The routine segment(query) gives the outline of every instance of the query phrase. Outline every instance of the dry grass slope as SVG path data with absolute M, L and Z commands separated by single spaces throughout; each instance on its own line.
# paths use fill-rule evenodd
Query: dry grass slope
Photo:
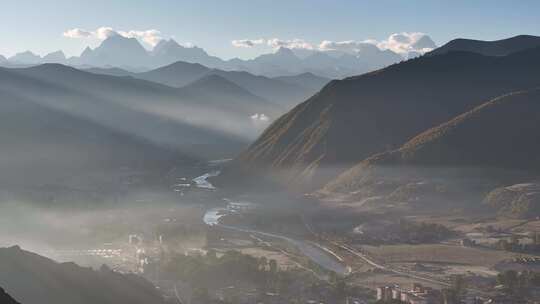
M 502 57 L 488 57 L 472 53 L 454 52 L 439 56 L 426 56 L 400 63 L 378 71 L 339 81 L 332 81 L 322 91 L 296 107 L 273 123 L 258 140 L 236 159 L 224 174 L 227 179 L 234 179 L 243 174 L 254 174 L 270 170 L 281 173 L 279 180 L 286 183 L 302 181 L 316 187 L 342 172 L 336 171 L 326 174 L 321 168 L 351 166 L 371 155 L 399 147 L 409 139 L 423 131 L 436 126 L 491 99 L 509 92 L 529 89 L 540 85 L 540 47 Z M 302 177 L 307 168 L 311 179 L 304 181 Z
M 383 184 L 388 185 L 387 195 L 403 186 L 425 181 L 435 181 L 449 184 L 451 179 L 462 180 L 473 177 L 477 180 L 503 180 L 516 178 L 533 177 L 540 173 L 540 130 L 538 122 L 540 121 L 540 89 L 531 90 L 508 94 L 485 103 L 445 123 L 421 133 L 406 143 L 399 149 L 372 156 L 346 172 L 324 187 L 323 193 L 342 192 L 353 192 Z

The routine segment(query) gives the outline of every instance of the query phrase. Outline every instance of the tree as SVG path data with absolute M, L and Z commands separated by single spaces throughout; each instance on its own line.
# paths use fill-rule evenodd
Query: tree
M 518 277 L 519 276 L 517 272 L 513 270 L 509 270 L 499 274 L 497 277 L 497 282 L 502 285 L 507 289 L 509 293 L 513 294 L 517 294 L 519 284 Z
M 465 295 L 467 291 L 466 287 L 466 283 L 464 277 L 461 275 L 456 275 L 452 277 L 452 285 L 450 289 L 450 294 L 453 295 L 454 300 L 459 302 Z
M 441 302 L 445 304 L 455 304 L 459 303 L 459 300 L 455 290 L 451 289 L 443 289 L 441 293 L 442 299 L 442 301 Z
M 293 283 L 293 278 L 292 278 L 290 273 L 288 272 L 279 272 L 277 278 L 277 291 L 282 295 L 286 294 L 288 293 L 292 283 Z
M 342 278 L 338 278 L 337 282 L 334 285 L 334 293 L 336 297 L 339 301 L 341 301 L 345 299 L 347 295 L 347 285 L 344 279 Z
M 206 254 L 206 256 L 207 260 L 211 263 L 216 263 L 214 262 L 218 261 L 217 253 L 214 249 L 210 249 Z
M 519 250 L 520 244 L 520 240 L 518 236 L 517 235 L 513 235 L 512 234 L 510 243 L 511 250 L 515 251 Z
M 210 299 L 210 296 L 207 288 L 205 287 L 200 287 L 196 289 L 195 289 L 193 293 L 193 301 L 199 303 L 208 303 Z
M 259 268 L 261 271 L 265 271 L 267 267 L 268 263 L 268 261 L 266 257 L 263 256 L 259 258 Z
M 100 271 L 103 272 L 110 272 L 112 271 L 108 265 L 104 264 L 102 264 L 101 268 L 100 266 Z
M 269 262 L 269 267 L 270 271 L 272 274 L 276 274 L 278 270 L 278 266 L 276 260 L 272 259 Z
M 507 251 L 511 251 L 512 249 L 512 244 L 507 240 L 500 240 L 498 243 L 498 247 L 503 250 Z

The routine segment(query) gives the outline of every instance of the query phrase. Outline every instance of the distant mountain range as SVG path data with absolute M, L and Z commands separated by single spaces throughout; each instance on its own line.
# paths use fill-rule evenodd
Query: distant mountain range
M 337 51 L 293 50 L 281 47 L 275 53 L 265 54 L 251 60 L 243 60 L 239 59 L 223 60 L 217 57 L 208 55 L 203 49 L 196 47 L 184 47 L 172 39 L 160 41 L 151 51 L 147 51 L 136 38 L 127 38 L 120 35 L 112 35 L 103 41 L 99 46 L 94 49 L 87 47 L 79 57 L 66 58 L 62 51 L 58 51 L 41 57 L 29 51 L 19 53 L 5 60 L 2 64 L 21 65 L 29 65 L 45 63 L 59 63 L 78 67 L 121 68 L 131 71 L 139 71 L 153 69 L 180 61 L 200 64 L 210 68 L 232 71 L 245 71 L 257 75 L 263 75 L 269 77 L 287 76 L 305 73 L 311 73 L 328 78 L 340 78 L 365 73 L 406 59 L 390 50 L 382 50 L 370 43 L 366 43 L 354 53 L 349 53 Z M 424 49 L 432 49 L 436 46 L 429 37 L 425 36 L 416 43 Z M 412 56 L 422 55 L 419 53 Z
M 176 159 L 189 159 L 186 152 L 183 156 L 171 146 L 147 139 L 153 130 L 165 133 L 168 128 L 171 134 L 180 132 L 180 128 L 171 123 L 163 122 L 157 117 L 131 110 L 115 103 L 103 95 L 109 95 L 104 91 L 113 92 L 104 86 L 100 96 L 91 95 L 74 84 L 69 84 L 66 79 L 80 79 L 91 87 L 93 74 L 80 72 L 71 68 L 53 65 L 18 70 L 0 69 L 0 94 L 2 101 L 0 105 L 0 138 L 6 144 L 4 157 L 0 160 L 3 169 L 0 175 L 0 181 L 4 187 L 15 188 L 24 185 L 29 186 L 55 182 L 77 174 L 84 174 L 97 171 L 117 171 L 124 166 L 135 168 L 162 168 L 166 162 Z M 109 82 L 110 86 L 122 88 L 118 83 L 110 82 L 106 77 L 102 82 Z M 54 77 L 65 84 L 61 85 L 50 82 Z M 136 121 L 144 119 L 144 125 Z M 128 84 L 124 88 L 135 87 Z
M 330 79 L 318 76 L 311 73 L 305 73 L 297 75 L 272 78 L 254 75 L 247 72 L 235 71 L 227 71 L 216 69 L 211 69 L 199 64 L 183 62 L 175 62 L 175 63 L 149 71 L 137 73 L 131 72 L 118 68 L 89 68 L 83 70 L 93 73 L 120 77 L 127 76 L 150 81 L 174 87 L 183 87 L 188 85 L 203 78 L 214 75 L 219 76 L 243 88 L 253 94 L 263 98 L 275 104 L 288 109 L 304 100 L 314 94 L 330 81 Z
M 253 140 L 274 119 L 319 90 L 329 79 L 306 73 L 277 79 L 253 75 L 247 72 L 229 71 L 208 68 L 199 64 L 178 62 L 143 73 L 130 72 L 119 68 L 92 68 L 81 70 L 59 64 L 45 64 L 22 68 L 0 68 L 0 96 L 4 102 L 0 106 L 0 138 L 11 152 L 0 160 L 4 169 L 0 176 L 0 182 L 13 186 L 32 185 L 64 179 L 77 172 L 113 171 L 123 167 L 138 168 L 142 167 L 160 169 L 167 162 L 181 161 L 233 156 Z M 58 157 L 57 148 L 61 151 L 62 157 Z
M 240 180 L 242 176 L 250 176 L 249 181 L 254 181 L 253 176 L 265 171 L 264 177 L 280 184 L 302 184 L 314 189 L 326 183 L 356 163 L 377 153 L 397 149 L 409 139 L 456 116 L 472 109 L 493 98 L 512 92 L 534 88 L 540 86 L 540 48 L 529 48 L 523 46 L 515 48 L 521 51 L 504 56 L 486 56 L 476 52 L 457 51 L 414 59 L 363 75 L 334 81 L 325 86 L 323 90 L 278 119 L 245 151 L 233 161 L 217 182 Z M 503 150 L 503 157 L 512 157 Z
M 329 52 L 313 51 L 306 57 L 301 58 L 295 54 L 295 51 L 287 48 L 279 48 L 275 53 L 262 55 L 252 60 L 242 60 L 236 59 L 229 61 L 229 65 L 224 67 L 233 70 L 241 70 L 261 75 L 266 75 L 272 77 L 292 75 L 308 72 L 325 77 L 338 79 L 349 76 L 356 75 L 375 70 L 394 63 L 404 60 L 400 55 L 388 50 L 381 50 L 371 44 L 369 48 L 365 48 L 355 54 L 344 53 L 340 52 Z
M 243 88 L 256 95 L 288 109 L 301 102 L 315 93 L 331 80 L 308 73 L 281 78 L 271 78 L 264 76 L 257 76 L 247 72 L 237 71 L 228 71 L 208 68 L 203 65 L 183 62 L 175 62 L 175 63 L 146 72 L 129 74 L 130 76 L 175 87 L 183 87 L 201 78 L 211 75 L 217 75 Z M 118 74 L 118 70 L 112 70 L 113 72 Z
M 3 101 L 0 105 L 0 139 L 6 144 L 4 157 L 0 159 L 3 170 L 0 174 L 0 182 L 4 185 L 21 186 L 53 181 L 66 178 L 75 173 L 118 170 L 124 166 L 132 168 L 161 168 L 165 164 L 170 167 L 177 161 L 232 156 L 254 139 L 270 121 L 285 111 L 285 107 L 273 103 L 253 93 L 220 76 L 209 74 L 182 88 L 175 88 L 131 77 L 120 77 L 96 74 L 57 64 L 46 64 L 27 68 L 0 68 L 0 97 Z
M 98 303 L 109 304 L 165 303 L 163 297 L 151 283 L 140 277 L 133 274 L 122 274 L 114 272 L 106 267 L 96 271 L 89 268 L 84 268 L 72 263 L 57 263 L 52 260 L 24 250 L 16 246 L 8 248 L 0 248 L 0 285 L 8 291 L 10 295 L 22 304 L 93 304 Z M 15 303 L 1 301 L 1 303 Z

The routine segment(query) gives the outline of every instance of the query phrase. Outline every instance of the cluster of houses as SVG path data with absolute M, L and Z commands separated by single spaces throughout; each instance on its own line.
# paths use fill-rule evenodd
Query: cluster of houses
M 540 258 L 538 257 L 520 256 L 512 259 L 513 262 L 521 264 L 532 264 L 536 265 L 540 264 Z
M 425 287 L 418 283 L 414 283 L 411 290 L 402 289 L 399 285 L 394 285 L 382 286 L 377 288 L 377 301 L 384 303 L 398 303 L 398 302 L 410 304 L 438 304 L 442 303 L 447 304 L 461 303 L 466 304 L 509 304 L 507 303 L 518 304 L 524 303 L 527 301 L 520 300 L 513 296 L 502 294 L 495 295 L 488 298 L 480 298 L 472 295 L 465 298 L 458 302 L 454 302 L 450 299 L 445 298 L 441 291 L 429 287 Z M 536 299 L 534 292 L 531 292 L 531 296 Z M 537 302 L 529 302 L 532 303 L 539 303 Z M 538 293 L 540 296 L 540 291 Z
M 424 304 L 439 303 L 441 296 L 441 292 L 437 290 L 422 285 L 417 283 L 413 283 L 412 289 L 408 290 L 401 288 L 399 285 L 383 286 L 377 288 L 377 301 L 389 302 L 392 301 L 400 301 L 404 303 L 415 304 Z

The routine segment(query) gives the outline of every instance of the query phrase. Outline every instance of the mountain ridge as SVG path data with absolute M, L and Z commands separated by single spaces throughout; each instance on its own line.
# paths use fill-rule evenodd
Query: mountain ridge
M 328 78 L 341 78 L 362 73 L 389 65 L 404 59 L 402 56 L 389 50 L 383 50 L 372 44 L 366 43 L 353 54 L 336 50 L 309 50 L 310 55 L 306 58 L 298 55 L 291 49 L 283 47 L 277 49 L 272 53 L 262 54 L 255 58 L 246 60 L 238 59 L 224 60 L 208 54 L 204 49 L 194 46 L 188 47 L 180 45 L 174 39 L 162 40 L 151 50 L 147 51 L 137 39 L 125 37 L 119 34 L 114 34 L 102 41 L 100 45 L 95 48 L 86 47 L 80 55 L 67 58 L 55 52 L 43 57 L 27 52 L 20 53 L 10 59 L 12 64 L 38 64 L 55 62 L 80 67 L 114 67 L 136 72 L 143 70 L 154 69 L 180 61 L 192 63 L 198 63 L 214 69 L 233 71 L 246 71 L 256 75 L 263 75 L 268 77 L 289 76 L 310 72 Z
M 280 172 L 274 179 L 287 182 L 311 180 L 315 184 L 323 183 L 341 170 L 373 154 L 397 147 L 416 134 L 475 107 L 484 101 L 512 91 L 531 88 L 540 85 L 540 47 L 501 57 L 492 57 L 466 52 L 453 52 L 439 56 L 426 56 L 414 59 L 373 72 L 339 81 L 335 80 L 326 85 L 321 91 L 271 124 L 260 137 L 231 164 L 228 170 L 231 176 L 223 175 L 229 180 L 249 172 L 272 170 Z M 329 166 L 336 168 L 326 174 L 317 169 Z M 417 112 L 418 107 L 423 109 L 422 115 Z M 472 89 L 470 83 L 476 83 Z
M 17 246 L 6 248 L 0 248 L 0 284 L 10 291 L 10 294 L 25 304 L 45 304 L 49 303 L 59 304 L 63 303 L 76 304 L 107 303 L 165 303 L 163 298 L 152 284 L 144 279 L 133 274 L 122 274 L 114 272 L 106 267 L 96 271 L 89 268 L 84 268 L 72 263 L 57 263 L 45 257 L 23 250 Z
M 328 183 L 319 193 L 330 196 L 337 193 L 348 194 L 362 200 L 362 195 L 386 197 L 390 201 L 397 199 L 412 201 L 430 203 L 434 204 L 450 197 L 457 201 L 472 201 L 478 206 L 486 192 L 500 184 L 517 183 L 536 178 L 540 173 L 540 131 L 537 124 L 540 119 L 540 91 L 539 87 L 528 90 L 509 93 L 486 102 L 444 123 L 420 133 L 405 143 L 398 149 L 376 154 L 367 158 Z M 465 193 L 475 197 L 467 199 Z M 456 199 L 461 191 L 462 199 Z M 394 193 L 400 192 L 399 199 Z
M 453 51 L 463 51 L 472 52 L 488 56 L 504 56 L 527 49 L 538 47 L 540 46 L 540 37 L 529 35 L 520 35 L 512 37 L 498 40 L 488 41 L 469 39 L 455 39 L 436 49 L 426 54 L 426 55 L 431 56 L 443 54 Z
M 149 71 L 141 73 L 136 73 L 132 75 L 134 77 L 174 87 L 183 87 L 197 80 L 209 75 L 218 75 L 239 86 L 248 91 L 254 95 L 269 101 L 273 103 L 287 108 L 295 105 L 316 92 L 318 88 L 300 86 L 292 82 L 286 82 L 278 79 L 274 79 L 264 76 L 256 75 L 243 71 L 229 71 L 217 69 L 212 69 L 197 63 L 175 62 L 175 63 Z M 296 77 L 291 77 L 288 79 L 293 79 Z
M 56 64 L 49 64 L 30 68 L 16 69 L 0 69 L 1 84 L 0 90 L 22 98 L 32 100 L 47 107 L 52 107 L 58 110 L 67 111 L 111 128 L 138 135 L 162 145 L 184 149 L 191 145 L 209 144 L 213 142 L 226 144 L 230 143 L 242 147 L 247 141 L 245 134 L 231 133 L 225 128 L 202 115 L 203 109 L 210 107 L 211 101 L 188 98 L 177 89 L 156 83 L 130 77 L 119 77 L 95 74 Z M 238 113 L 234 109 L 235 105 L 231 103 L 228 113 L 225 117 L 229 117 L 238 124 L 237 130 L 241 132 L 241 125 L 248 126 L 252 124 L 249 116 L 259 112 L 245 114 L 245 107 L 236 106 Z
M 17 301 L 8 294 L 6 293 L 4 289 L 0 287 L 0 303 L 5 304 L 19 304 Z

